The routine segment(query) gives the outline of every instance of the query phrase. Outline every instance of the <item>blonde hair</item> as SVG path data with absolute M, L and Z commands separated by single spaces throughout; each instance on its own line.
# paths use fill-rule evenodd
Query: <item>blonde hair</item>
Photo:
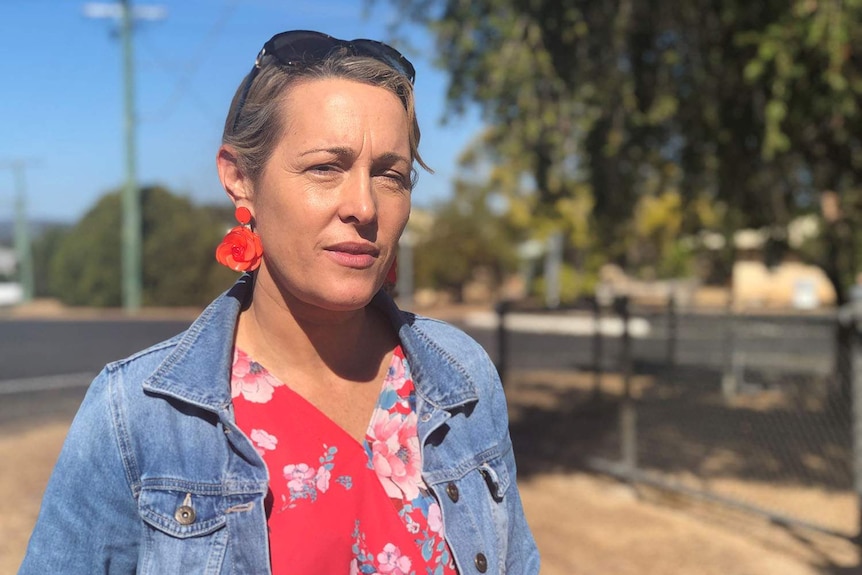
M 253 181 L 257 182 L 262 170 L 272 153 L 284 128 L 284 119 L 281 113 L 281 102 L 290 89 L 303 81 L 330 78 L 346 79 L 386 89 L 397 96 L 407 111 L 411 159 L 430 173 L 434 172 L 422 159 L 418 151 L 420 131 L 416 114 L 413 86 L 409 79 L 388 65 L 371 57 L 350 55 L 345 49 L 337 49 L 326 58 L 314 64 L 292 67 L 283 67 L 270 56 L 263 56 L 260 70 L 249 89 L 238 119 L 236 118 L 238 103 L 247 80 L 246 76 L 234 96 L 225 122 L 222 143 L 234 149 L 240 170 Z M 416 171 L 413 170 L 411 181 L 415 183 Z

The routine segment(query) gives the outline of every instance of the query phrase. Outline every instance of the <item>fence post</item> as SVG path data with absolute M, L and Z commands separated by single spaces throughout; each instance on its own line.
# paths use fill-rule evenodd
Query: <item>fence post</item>
M 668 298 L 667 309 L 667 355 L 666 378 L 671 385 L 676 385 L 675 377 L 677 357 L 678 324 L 677 309 L 675 293 L 671 290 Z
M 741 374 L 737 359 L 736 344 L 736 319 L 734 313 L 733 297 L 729 296 L 727 303 L 727 307 L 725 320 L 726 324 L 724 335 L 724 364 L 721 385 L 723 395 L 727 400 L 737 395 L 741 384 Z
M 849 361 L 852 380 L 851 403 L 851 422 L 853 438 L 852 444 L 853 454 L 853 471 L 854 491 L 856 496 L 857 510 L 857 533 L 855 539 L 856 545 L 862 547 L 862 339 L 859 332 L 860 323 L 859 311 L 854 310 L 849 320 L 852 327 L 849 350 L 851 355 Z
M 630 321 L 629 300 L 628 296 L 620 296 L 614 299 L 615 310 L 619 316 L 622 325 L 621 340 L 621 351 L 620 362 L 621 364 L 625 398 L 630 397 L 630 383 L 632 367 L 631 362 L 631 340 L 629 326 Z
M 504 299 L 498 302 L 495 307 L 497 315 L 497 359 L 496 366 L 497 372 L 502 384 L 505 385 L 506 366 L 508 357 L 507 341 L 505 325 L 505 319 L 510 307 L 510 302 Z
M 601 332 L 601 321 L 602 317 L 601 308 L 601 303 L 598 297 L 592 298 L 593 310 L 593 369 L 594 373 L 593 400 L 597 400 L 601 398 L 601 390 L 603 374 L 603 336 Z
M 621 361 L 623 384 L 623 396 L 620 408 L 620 420 L 621 454 L 623 466 L 627 471 L 631 472 L 637 469 L 637 439 L 636 410 L 631 394 L 632 356 L 632 348 L 629 326 L 630 313 L 629 306 L 629 299 L 626 295 L 615 299 L 615 308 L 622 322 Z

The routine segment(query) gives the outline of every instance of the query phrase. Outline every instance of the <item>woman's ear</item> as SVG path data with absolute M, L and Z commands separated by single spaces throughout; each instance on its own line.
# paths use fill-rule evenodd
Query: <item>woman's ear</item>
M 220 181 L 227 194 L 231 199 L 235 205 L 240 206 L 250 202 L 251 191 L 252 187 L 248 178 L 240 168 L 236 152 L 231 146 L 226 145 L 222 145 L 217 152 L 217 167 Z

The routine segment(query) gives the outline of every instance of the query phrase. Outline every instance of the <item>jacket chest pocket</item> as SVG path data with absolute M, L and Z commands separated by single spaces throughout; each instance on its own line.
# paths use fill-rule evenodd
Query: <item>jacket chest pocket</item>
M 486 485 L 493 500 L 498 503 L 502 502 L 505 495 L 509 488 L 511 481 L 508 471 L 502 458 L 497 458 L 488 462 L 482 463 L 478 469 L 480 475 L 484 480 Z
M 138 502 L 139 512 L 145 524 L 138 573 L 149 574 L 180 573 L 184 575 L 221 573 L 227 547 L 226 510 L 229 504 L 224 496 L 204 494 L 173 489 L 147 488 L 142 489 Z
M 507 537 L 509 520 L 508 513 L 508 508 L 505 502 L 511 483 L 510 475 L 502 458 L 494 458 L 483 462 L 465 478 L 474 486 L 478 501 L 485 501 L 484 505 L 477 506 L 477 514 L 479 522 L 484 525 L 486 529 L 492 529 L 494 543 L 504 550 L 508 544 Z M 505 552 L 498 556 L 505 556 Z
M 440 477 L 433 487 L 443 511 L 447 541 L 456 557 L 459 566 L 464 573 L 495 574 L 504 572 L 508 542 L 508 528 L 511 519 L 508 514 L 507 498 L 511 495 L 512 478 L 504 458 L 500 456 L 491 456 L 472 463 L 466 472 L 449 478 Z

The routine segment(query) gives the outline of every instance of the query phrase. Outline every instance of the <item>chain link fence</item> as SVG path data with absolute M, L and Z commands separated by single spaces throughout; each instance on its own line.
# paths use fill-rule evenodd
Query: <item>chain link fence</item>
M 842 324 L 837 313 L 754 313 L 717 309 L 679 309 L 672 303 L 659 307 L 637 306 L 620 297 L 612 305 L 553 312 L 529 312 L 506 305 L 498 307 L 497 355 L 507 392 L 523 399 L 533 385 L 549 385 L 551 371 L 569 374 L 559 385 L 557 399 L 569 407 L 549 443 L 556 457 L 576 458 L 586 468 L 717 502 L 770 518 L 773 522 L 804 527 L 855 540 L 860 530 L 858 473 L 854 473 L 854 422 L 862 428 L 852 409 L 853 374 L 849 370 L 860 344 L 858 339 L 839 345 Z M 521 335 L 530 325 L 535 333 L 530 339 Z M 529 373 L 545 374 L 531 383 Z

